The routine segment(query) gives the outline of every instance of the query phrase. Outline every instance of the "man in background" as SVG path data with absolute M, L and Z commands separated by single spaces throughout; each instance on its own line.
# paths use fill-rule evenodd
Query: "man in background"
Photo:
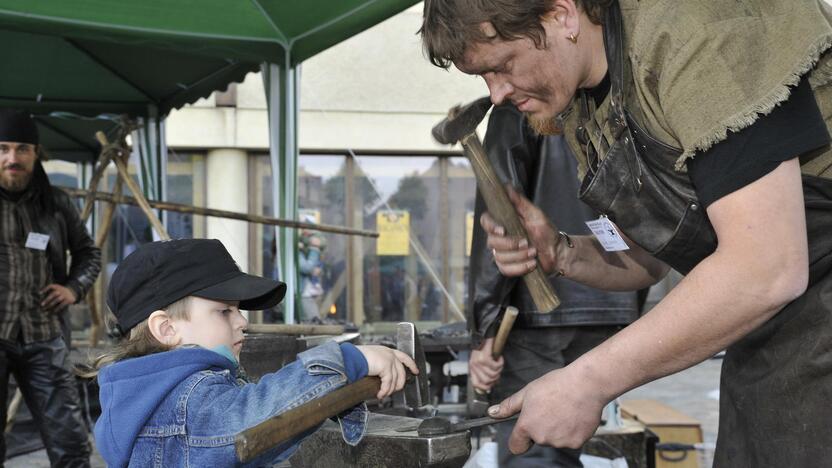
M 479 223 L 475 223 L 470 268 L 469 296 L 471 300 L 469 322 L 475 347 L 469 361 L 469 375 L 476 390 L 490 391 L 490 401 L 496 403 L 522 389 L 525 385 L 550 371 L 564 367 L 639 317 L 636 293 L 601 291 L 552 274 L 549 280 L 563 303 L 552 313 L 538 313 L 522 278 L 506 278 L 499 271 L 486 244 L 486 236 Z M 577 199 L 576 163 L 561 135 L 541 137 L 530 128 L 523 115 L 511 103 L 492 109 L 484 142 L 484 147 L 491 163 L 500 177 L 542 209 L 562 231 L 562 237 L 590 232 L 584 222 L 599 216 Z M 507 422 L 496 426 L 500 467 L 581 467 L 580 450 L 555 448 L 536 445 L 523 455 L 513 456 L 508 448 L 508 440 L 515 423 Z M 501 315 L 509 304 L 517 307 L 520 313 L 509 336 L 501 359 L 494 360 L 490 354 Z M 486 208 L 482 198 L 478 193 L 474 218 L 478 220 Z
M 0 421 L 6 421 L 9 375 L 13 374 L 26 403 L 38 426 L 52 466 L 69 467 L 89 466 L 90 450 L 85 427 L 81 417 L 79 399 L 70 365 L 68 344 L 62 337 L 61 318 L 68 306 L 83 298 L 98 276 L 100 269 L 100 250 L 94 245 L 68 195 L 50 185 L 42 164 L 43 155 L 35 122 L 27 113 L 0 108 L 0 408 Z M 0 461 L 5 460 L 5 442 L 0 439 Z M 67 270 L 67 250 L 72 260 Z

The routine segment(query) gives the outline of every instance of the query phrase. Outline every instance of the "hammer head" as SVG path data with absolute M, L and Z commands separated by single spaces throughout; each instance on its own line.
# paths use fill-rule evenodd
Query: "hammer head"
M 402 391 L 397 394 L 399 399 L 398 403 L 406 408 L 420 408 L 430 403 L 428 389 L 428 376 L 426 370 L 425 355 L 419 339 L 418 333 L 413 323 L 407 322 L 402 322 L 397 325 L 397 349 L 411 357 L 415 362 L 420 373 L 408 378 Z
M 474 101 L 464 106 L 456 106 L 449 110 L 448 116 L 432 128 L 432 134 L 436 141 L 442 144 L 453 144 L 457 142 L 467 135 L 473 133 L 492 105 L 489 95 Z

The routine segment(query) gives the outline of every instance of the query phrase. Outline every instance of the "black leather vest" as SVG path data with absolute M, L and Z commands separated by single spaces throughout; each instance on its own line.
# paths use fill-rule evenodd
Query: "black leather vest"
M 596 110 L 589 94 L 582 90 L 578 96 L 579 125 L 576 132 L 577 141 L 585 148 L 589 166 L 579 193 L 580 199 L 615 223 L 628 237 L 650 253 L 684 275 L 716 249 L 716 236 L 704 208 L 700 206 L 687 173 L 674 170 L 675 162 L 681 154 L 681 150 L 668 146 L 652 137 L 636 123 L 632 113 L 625 106 L 625 98 L 632 81 L 629 64 L 624 52 L 623 24 L 619 8 L 616 4 L 607 10 L 604 28 L 604 38 L 610 78 L 610 90 L 608 98 Z

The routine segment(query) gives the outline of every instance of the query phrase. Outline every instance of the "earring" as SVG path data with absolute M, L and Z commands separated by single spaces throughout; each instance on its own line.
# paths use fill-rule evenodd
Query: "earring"
M 570 33 L 569 37 L 567 38 L 574 44 L 578 43 L 577 42 L 577 38 L 574 33 Z

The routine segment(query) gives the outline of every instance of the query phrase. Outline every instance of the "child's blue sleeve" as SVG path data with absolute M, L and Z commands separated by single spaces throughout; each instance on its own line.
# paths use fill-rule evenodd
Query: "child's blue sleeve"
M 343 357 L 346 374 L 350 384 L 368 375 L 368 363 L 365 356 L 363 354 L 356 346 L 350 343 L 342 343 L 340 346 Z
M 234 384 L 231 376 L 223 378 L 219 375 L 203 382 L 193 389 L 188 405 L 188 429 L 200 436 L 234 435 L 269 418 L 320 397 L 349 383 L 348 374 L 361 375 L 361 361 L 350 353 L 356 353 L 366 367 L 366 360 L 358 349 L 353 346 L 339 346 L 335 341 L 330 341 L 300 353 L 297 360 L 288 364 L 277 372 L 263 375 L 258 383 Z M 367 407 L 363 403 L 337 416 L 344 439 L 350 445 L 356 445 L 363 437 L 368 417 Z M 310 431 L 282 445 L 283 457 L 288 457 Z M 355 370 L 348 370 L 348 364 Z

